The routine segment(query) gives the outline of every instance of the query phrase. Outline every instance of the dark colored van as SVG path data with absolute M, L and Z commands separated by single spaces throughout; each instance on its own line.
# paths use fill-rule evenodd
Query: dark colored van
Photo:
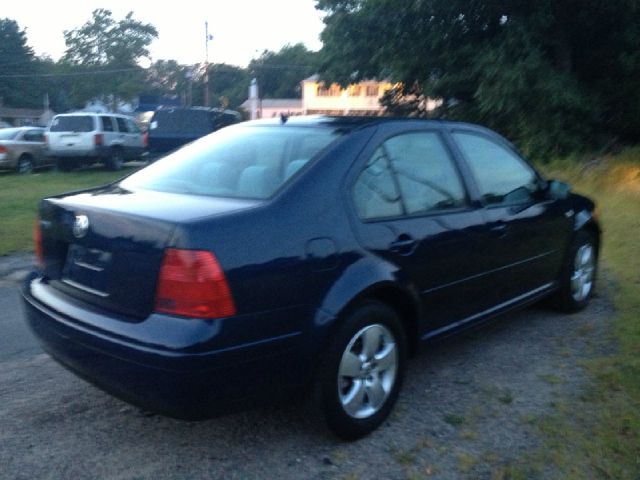
M 148 151 L 153 156 L 159 156 L 172 151 L 186 144 L 226 126 L 242 121 L 241 114 L 235 111 L 216 108 L 196 107 L 189 108 L 175 108 L 161 109 L 156 111 L 149 125 L 148 138 Z

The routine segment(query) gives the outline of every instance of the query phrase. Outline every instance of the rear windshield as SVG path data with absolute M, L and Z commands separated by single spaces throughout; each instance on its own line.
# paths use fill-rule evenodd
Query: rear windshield
M 10 128 L 6 129 L 0 129 L 0 140 L 11 140 L 15 138 L 20 130 L 18 129 L 13 129 Z
M 54 118 L 49 131 L 56 132 L 89 132 L 94 130 L 93 117 L 89 116 L 79 116 L 76 115 L 72 116 L 59 116 Z
M 196 134 L 202 136 L 212 132 L 214 128 L 212 113 L 206 110 L 191 110 L 178 109 L 174 110 L 160 110 L 156 112 L 151 123 L 151 133 L 192 134 Z
M 168 192 L 240 198 L 265 199 L 277 192 L 285 182 L 340 134 L 330 128 L 288 127 L 227 127 L 226 128 L 209 135 L 167 156 L 124 180 L 120 185 L 126 189 L 144 189 Z

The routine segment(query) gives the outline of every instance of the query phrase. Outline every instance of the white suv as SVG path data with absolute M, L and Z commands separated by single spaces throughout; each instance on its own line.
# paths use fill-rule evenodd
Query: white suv
M 117 170 L 121 168 L 124 161 L 140 158 L 143 154 L 146 147 L 146 137 L 132 120 L 124 115 L 111 114 L 81 113 L 57 114 L 53 119 L 45 134 L 46 144 L 45 155 L 56 158 L 56 164 L 60 170 L 69 170 L 82 164 L 101 162 L 110 169 Z

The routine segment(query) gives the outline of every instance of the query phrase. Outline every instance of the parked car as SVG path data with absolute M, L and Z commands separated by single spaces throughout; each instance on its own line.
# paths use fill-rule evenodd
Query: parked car
M 560 182 L 544 179 L 504 138 L 482 127 L 454 122 L 377 118 L 294 117 L 290 119 L 249 122 L 220 130 L 111 185 L 47 198 L 40 204 L 36 242 L 40 268 L 25 284 L 23 295 L 27 320 L 47 351 L 67 367 L 111 393 L 150 410 L 182 418 L 204 417 L 246 398 L 268 398 L 274 390 L 281 394 L 312 389 L 330 429 L 344 439 L 356 439 L 372 431 L 388 416 L 398 396 L 408 357 L 420 346 L 549 296 L 567 312 L 584 308 L 592 295 L 601 235 L 594 203 Z
M 149 125 L 149 151 L 152 156 L 157 157 L 172 151 L 184 145 L 224 127 L 241 121 L 241 116 L 237 111 L 200 107 L 192 107 L 190 108 L 166 108 L 157 110 L 154 114 Z
M 43 153 L 44 143 L 44 129 L 35 127 L 0 128 L 0 169 L 7 169 L 14 170 L 21 174 L 30 173 L 36 168 L 50 165 L 50 163 Z
M 132 119 L 123 115 L 111 114 L 83 113 L 57 114 L 52 120 L 46 134 L 47 147 L 46 154 L 54 159 L 60 170 L 69 170 L 80 165 L 101 162 L 108 168 L 112 170 L 120 170 L 125 161 L 139 159 L 144 153 L 146 145 L 146 137 Z

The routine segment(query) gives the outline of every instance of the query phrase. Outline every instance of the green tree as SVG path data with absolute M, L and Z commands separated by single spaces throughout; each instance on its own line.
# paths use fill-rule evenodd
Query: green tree
M 72 83 L 71 97 L 75 104 L 94 98 L 100 98 L 114 102 L 120 99 L 129 100 L 139 93 L 143 88 L 145 76 L 143 69 L 137 64 L 141 59 L 150 57 L 148 47 L 159 34 L 154 26 L 134 19 L 131 11 L 124 19 L 116 21 L 108 9 L 96 9 L 92 14 L 92 18 L 81 27 L 64 32 L 66 51 L 60 63 L 64 73 L 73 73 L 77 77 Z
M 542 0 L 538 2 L 478 0 L 408 0 L 400 5 L 396 0 L 317 0 L 317 7 L 326 12 L 320 70 L 329 79 L 344 83 L 368 77 L 385 77 L 402 82 L 402 88 L 386 96 L 385 100 L 392 111 L 424 115 L 418 100 L 423 95 L 444 99 L 442 107 L 435 113 L 439 116 L 482 122 L 499 130 L 516 141 L 529 153 L 538 156 L 577 149 L 614 135 L 632 141 L 640 140 L 640 92 L 635 85 L 640 69 L 640 2 L 633 0 L 606 2 L 598 0 Z
M 174 60 L 160 60 L 153 63 L 147 71 L 146 87 L 145 93 L 178 97 L 186 105 L 204 105 L 204 64 L 186 65 L 180 64 Z M 227 107 L 235 109 L 246 100 L 250 78 L 246 69 L 228 64 L 209 64 L 209 86 L 211 94 L 211 103 L 213 107 Z
M 190 76 L 192 76 L 194 71 L 194 67 L 180 64 L 174 60 L 158 60 L 151 64 L 146 73 L 146 92 L 158 95 L 166 95 L 180 97 L 186 97 L 188 89 Z
M 42 107 L 43 101 L 44 89 L 37 80 L 35 75 L 44 71 L 45 66 L 41 64 L 35 56 L 33 50 L 27 44 L 26 32 L 20 28 L 16 21 L 6 18 L 0 20 L 0 98 L 5 106 L 22 107 Z
M 257 78 L 262 98 L 301 98 L 301 81 L 315 73 L 317 68 L 316 53 L 307 49 L 304 45 L 299 43 L 294 45 L 286 45 L 277 52 L 265 50 L 259 58 L 252 60 L 249 64 L 248 69 L 252 78 Z
M 215 64 L 210 66 L 210 87 L 212 90 L 212 105 L 236 109 L 248 98 L 248 89 L 251 77 L 246 69 L 228 64 Z

